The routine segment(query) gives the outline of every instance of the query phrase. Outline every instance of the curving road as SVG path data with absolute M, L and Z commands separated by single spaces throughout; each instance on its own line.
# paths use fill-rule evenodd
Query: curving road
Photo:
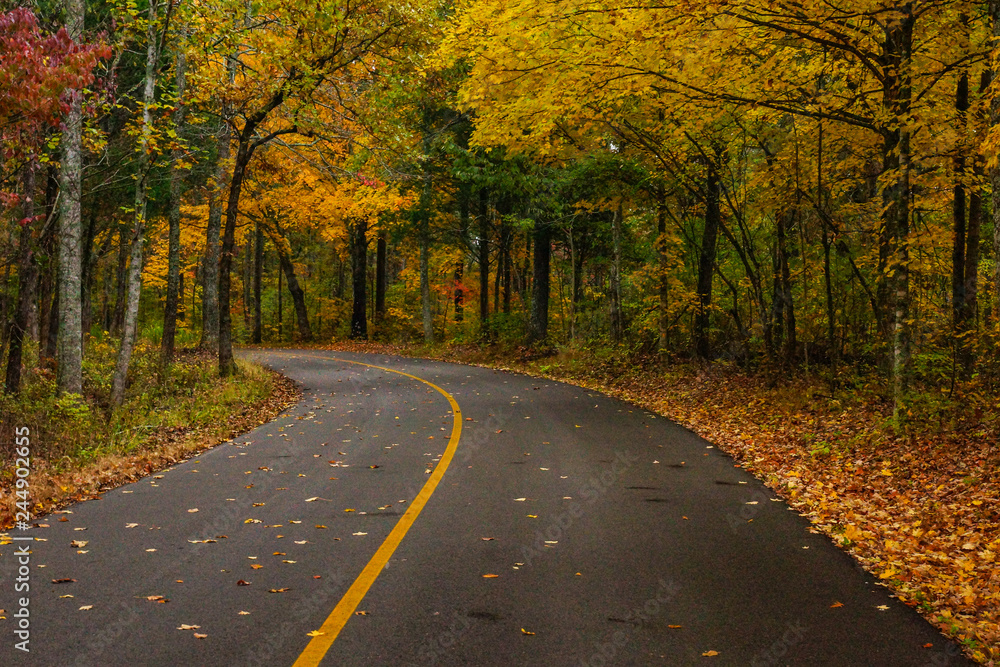
M 186 463 L 40 520 L 27 534 L 45 541 L 0 543 L 0 665 L 589 665 L 971 665 L 914 610 L 904 606 L 753 477 L 693 433 L 629 404 L 573 386 L 460 365 L 381 356 L 314 351 L 246 352 L 303 384 L 303 400 L 280 418 Z M 30 654 L 15 650 L 17 549 L 31 543 Z

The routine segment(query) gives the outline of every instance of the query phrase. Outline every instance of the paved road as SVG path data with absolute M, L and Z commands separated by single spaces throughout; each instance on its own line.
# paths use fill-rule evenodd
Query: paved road
M 635 406 L 572 386 L 465 366 L 382 356 L 310 351 L 249 353 L 304 385 L 303 400 L 279 419 L 181 465 L 40 520 L 31 556 L 30 655 L 14 650 L 16 543 L 0 546 L 1 665 L 693 665 L 969 665 L 926 621 L 897 601 L 756 480 L 695 434 Z M 439 481 L 432 496 L 419 495 L 428 482 Z

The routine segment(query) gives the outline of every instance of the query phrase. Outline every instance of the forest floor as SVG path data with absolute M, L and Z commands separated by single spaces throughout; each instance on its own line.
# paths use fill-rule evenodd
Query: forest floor
M 15 486 L 14 427 L 28 427 L 30 434 L 30 471 L 28 491 L 31 517 L 37 517 L 81 500 L 97 498 L 104 492 L 166 468 L 269 421 L 296 402 L 301 392 L 290 379 L 253 363 L 240 361 L 237 375 L 220 380 L 214 355 L 193 350 L 182 351 L 168 370 L 160 366 L 158 346 L 140 345 L 137 349 L 125 406 L 109 416 L 105 406 L 110 374 L 115 357 L 97 341 L 91 345 L 91 362 L 85 370 L 84 398 L 55 397 L 53 374 L 45 369 L 30 371 L 21 396 L 0 398 L 0 472 L 0 532 L 14 526 L 19 498 Z
M 813 530 L 826 534 L 894 592 L 898 599 L 917 609 L 975 660 L 986 665 L 1000 665 L 1000 446 L 1000 416 L 997 409 L 931 410 L 902 430 L 892 426 L 890 407 L 878 395 L 876 380 L 833 391 L 825 381 L 805 375 L 775 383 L 724 364 L 663 363 L 655 359 L 642 362 L 611 353 L 564 350 L 538 359 L 516 348 L 468 346 L 406 346 L 342 343 L 332 349 L 420 356 L 519 372 L 599 390 L 654 411 L 694 431 L 728 453 L 812 522 Z

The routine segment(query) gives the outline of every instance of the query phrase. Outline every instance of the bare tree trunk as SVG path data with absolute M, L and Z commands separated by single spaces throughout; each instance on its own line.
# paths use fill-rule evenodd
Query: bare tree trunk
M 668 348 L 669 323 L 668 319 L 669 305 L 669 269 L 668 265 L 666 232 L 667 206 L 665 187 L 660 183 L 657 194 L 658 203 L 657 224 L 657 237 L 656 246 L 659 266 L 658 285 L 659 309 L 658 326 L 659 330 L 658 351 L 662 354 L 666 353 Z
M 262 287 L 263 253 L 264 236 L 260 223 L 255 225 L 254 244 L 253 300 L 254 304 L 252 337 L 251 339 L 254 344 L 262 344 L 262 314 L 261 293 Z
M 118 232 L 119 240 L 117 263 L 115 302 L 110 331 L 113 336 L 120 336 L 124 320 L 126 293 L 126 273 L 128 257 L 128 238 L 125 228 L 120 228 Z
M 127 287 L 128 292 L 122 339 L 112 383 L 111 402 L 114 409 L 123 404 L 128 370 L 135 341 L 142 279 L 143 249 L 146 222 L 147 188 L 147 176 L 151 167 L 150 154 L 147 148 L 152 134 L 152 106 L 154 102 L 158 53 L 157 4 L 155 0 L 149 4 L 149 17 L 147 33 L 147 56 L 143 95 L 143 121 L 137 171 L 134 226 L 131 240 Z
M 283 231 L 277 221 L 273 221 L 273 227 L 270 231 L 274 234 L 272 238 L 278 255 L 281 269 L 285 276 L 289 291 L 292 297 L 297 319 L 297 323 L 300 339 L 304 341 L 311 341 L 313 337 L 309 323 L 304 296 L 304 292 L 299 285 L 290 253 L 290 247 Z
M 168 266 L 167 289 L 161 348 L 162 357 L 165 363 L 169 363 L 173 360 L 178 308 L 180 280 L 180 238 L 181 202 L 183 175 L 178 166 L 184 155 L 183 149 L 178 145 L 172 152 L 172 167 L 171 171 L 168 246 Z M 182 43 L 178 45 L 175 59 L 177 104 L 173 120 L 175 133 L 180 137 L 184 124 L 185 112 L 184 96 L 186 84 L 186 59 Z M 185 40 L 187 32 L 185 27 L 181 32 L 181 40 Z
M 216 162 L 214 173 L 209 184 L 209 214 L 207 223 L 205 255 L 203 261 L 202 334 L 199 346 L 205 349 L 215 349 L 218 344 L 220 315 L 219 310 L 219 265 L 220 237 L 224 205 L 223 195 L 227 164 L 230 152 L 230 129 L 224 120 L 219 132 Z
M 82 92 L 72 90 L 61 143 L 63 151 L 60 176 L 61 204 L 59 224 L 59 291 L 62 295 L 59 304 L 58 367 L 57 383 L 60 392 L 82 394 L 81 253 L 82 109 Z M 83 0 L 66 0 L 65 22 L 68 34 L 75 42 L 80 43 L 84 26 L 85 6 Z
M 695 318 L 695 348 L 699 358 L 710 359 L 712 354 L 709 334 L 710 311 L 712 299 L 712 286 L 715 264 L 718 232 L 721 220 L 720 203 L 720 184 L 718 175 L 713 165 L 708 165 L 706 183 L 706 203 L 705 224 L 699 257 L 697 285 L 698 306 Z
M 375 299 L 375 317 L 376 321 L 381 322 L 386 313 L 387 267 L 387 242 L 385 230 L 380 229 L 378 233 L 376 253 Z
M 429 231 L 427 227 L 426 216 L 423 220 L 419 238 L 420 248 L 420 279 L 422 314 L 423 333 L 425 342 L 430 343 L 434 341 L 433 323 L 431 309 L 429 272 Z
M 24 199 L 22 213 L 25 220 L 21 232 L 19 244 L 19 280 L 18 295 L 15 316 L 11 329 L 5 380 L 5 392 L 16 395 L 20 391 L 23 342 L 28 326 L 28 321 L 34 300 L 35 287 L 38 279 L 38 269 L 34 254 L 31 231 L 35 223 L 35 178 L 36 162 L 33 156 L 24 167 L 23 181 Z
M 351 224 L 352 276 L 353 290 L 353 301 L 351 331 L 351 338 L 363 340 L 367 338 L 367 286 L 366 282 L 368 242 L 367 237 L 367 227 L 368 223 L 366 219 L 356 219 Z
M 482 188 L 479 192 L 479 223 L 477 248 L 478 252 L 479 276 L 479 301 L 480 335 L 485 338 L 490 336 L 489 316 L 489 235 L 490 229 L 489 210 L 489 198 L 486 190 Z
M 535 230 L 533 264 L 533 290 L 531 310 L 528 329 L 528 344 L 544 342 L 547 338 L 549 303 L 551 239 L 551 227 L 547 222 L 535 221 Z
M 612 339 L 617 343 L 621 343 L 624 333 L 624 326 L 621 309 L 621 283 L 620 279 L 621 263 L 621 228 L 623 211 L 621 203 L 613 213 L 612 222 L 612 234 L 613 254 L 610 275 L 610 315 Z
M 884 158 L 883 163 L 886 171 L 894 170 L 894 180 L 883 189 L 883 214 L 890 241 L 894 313 L 891 360 L 894 416 L 897 420 L 901 418 L 909 388 L 910 358 L 911 354 L 909 264 L 909 210 L 911 161 L 910 154 L 910 131 L 905 123 L 911 107 L 911 84 L 909 71 L 911 62 L 914 16 L 909 5 L 904 5 L 900 10 L 900 18 L 885 27 L 884 56 L 890 72 L 884 87 L 885 104 L 891 115 L 891 126 L 885 131 Z

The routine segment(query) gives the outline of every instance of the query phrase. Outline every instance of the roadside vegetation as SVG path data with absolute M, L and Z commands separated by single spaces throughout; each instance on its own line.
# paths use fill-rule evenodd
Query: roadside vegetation
M 53 371 L 41 366 L 26 375 L 19 396 L 0 396 L 0 529 L 9 528 L 13 522 L 16 498 L 14 486 L 15 428 L 30 428 L 30 476 L 29 503 L 34 517 L 70 502 L 90 498 L 104 491 L 166 467 L 269 420 L 294 401 L 298 393 L 292 382 L 258 365 L 239 359 L 236 373 L 224 379 L 217 374 L 213 356 L 193 349 L 181 351 L 170 366 L 162 365 L 158 347 L 145 342 L 137 346 L 124 404 L 118 409 L 110 409 L 110 380 L 116 352 L 106 339 L 90 339 L 84 373 L 84 394 L 56 394 Z

